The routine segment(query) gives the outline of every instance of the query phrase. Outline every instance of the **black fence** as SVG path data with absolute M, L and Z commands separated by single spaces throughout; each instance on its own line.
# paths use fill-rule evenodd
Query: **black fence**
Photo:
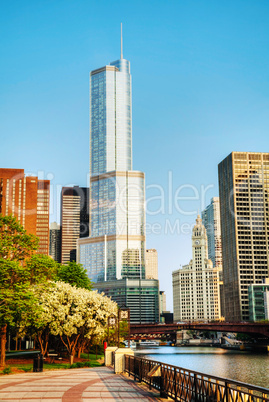
M 223 378 L 216 377 L 155 361 L 137 357 L 125 355 L 125 372 L 133 376 L 135 380 L 142 381 L 155 389 L 159 390 L 162 396 L 167 396 L 176 401 L 191 402 L 269 402 L 269 389 L 255 386 Z

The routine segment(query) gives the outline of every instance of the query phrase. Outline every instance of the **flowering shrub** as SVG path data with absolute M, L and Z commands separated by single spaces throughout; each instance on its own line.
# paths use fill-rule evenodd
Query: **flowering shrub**
M 70 356 L 74 356 L 75 352 L 86 339 L 90 340 L 94 338 L 97 341 L 101 341 L 105 338 L 108 316 L 113 313 L 117 314 L 117 304 L 107 297 L 97 292 L 71 286 L 70 284 L 62 282 L 57 282 L 52 286 L 45 289 L 39 296 L 39 300 L 42 310 L 39 320 L 39 333 L 43 331 L 47 328 L 52 335 L 59 335 L 63 343 L 69 352 Z

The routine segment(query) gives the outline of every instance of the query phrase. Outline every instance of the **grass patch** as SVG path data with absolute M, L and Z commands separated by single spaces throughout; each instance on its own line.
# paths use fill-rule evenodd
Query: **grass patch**
M 103 350 L 100 348 L 97 355 L 97 360 L 96 359 L 96 355 L 93 350 L 89 351 L 92 353 L 81 353 L 81 359 L 85 360 L 76 362 L 71 365 L 66 360 L 59 360 L 53 363 L 49 363 L 49 359 L 43 361 L 43 370 L 47 370 L 68 369 L 72 368 L 95 367 L 99 367 L 103 365 L 103 363 L 100 363 L 98 360 L 102 360 L 104 357 Z M 33 359 L 34 355 L 33 354 L 29 357 L 26 358 L 26 353 L 15 357 L 11 356 L 7 356 L 8 363 L 8 367 L 5 367 L 4 371 L 0 371 L 0 374 L 8 374 L 16 372 L 16 368 L 20 371 L 27 372 L 33 372 Z M 12 360 L 15 358 L 17 360 Z
M 84 353 L 82 353 L 81 356 L 81 358 L 86 359 L 92 360 L 96 360 L 96 354 L 94 353 L 95 354 L 91 353 L 90 354 Z M 97 354 L 97 360 L 100 359 L 104 358 L 104 354 Z
M 89 357 L 90 359 L 86 361 L 78 362 L 71 364 L 61 362 L 57 363 L 46 363 L 44 360 L 43 369 L 43 370 L 47 370 L 68 369 L 76 368 L 91 367 L 99 367 L 103 365 L 103 364 L 97 361 L 96 358 L 95 354 L 90 354 Z M 29 372 L 33 371 L 33 363 L 12 363 L 12 359 L 10 359 L 9 362 L 9 366 L 4 369 L 1 373 L 2 374 L 9 374 L 12 370 L 12 368 L 16 368 L 25 372 Z M 83 354 L 82 353 L 81 358 L 86 359 L 88 359 L 88 354 Z M 98 359 L 102 359 L 104 355 L 97 355 Z
M 31 372 L 32 371 L 32 367 L 21 367 L 21 369 L 25 372 Z

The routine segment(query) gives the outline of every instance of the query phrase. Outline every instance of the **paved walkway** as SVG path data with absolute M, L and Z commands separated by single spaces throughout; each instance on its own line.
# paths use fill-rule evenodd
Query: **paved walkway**
M 16 402 L 20 401 L 29 402 L 38 402 L 42 401 L 49 402 L 74 402 L 81 401 L 85 402 L 102 401 L 107 401 L 111 402 L 116 400 L 123 401 L 155 401 L 160 400 L 154 397 L 154 393 L 149 391 L 147 388 L 138 386 L 133 380 L 121 375 L 115 375 L 111 368 L 103 367 L 98 368 L 77 369 L 61 370 L 53 370 L 40 373 L 30 373 L 0 376 L 0 401 Z

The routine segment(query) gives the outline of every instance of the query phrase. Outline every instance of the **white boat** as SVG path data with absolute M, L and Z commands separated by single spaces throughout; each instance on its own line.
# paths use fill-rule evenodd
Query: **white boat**
M 142 347 L 159 347 L 159 343 L 158 341 L 150 340 L 152 341 L 147 340 L 145 341 L 141 341 L 141 342 L 137 344 L 137 346 Z

